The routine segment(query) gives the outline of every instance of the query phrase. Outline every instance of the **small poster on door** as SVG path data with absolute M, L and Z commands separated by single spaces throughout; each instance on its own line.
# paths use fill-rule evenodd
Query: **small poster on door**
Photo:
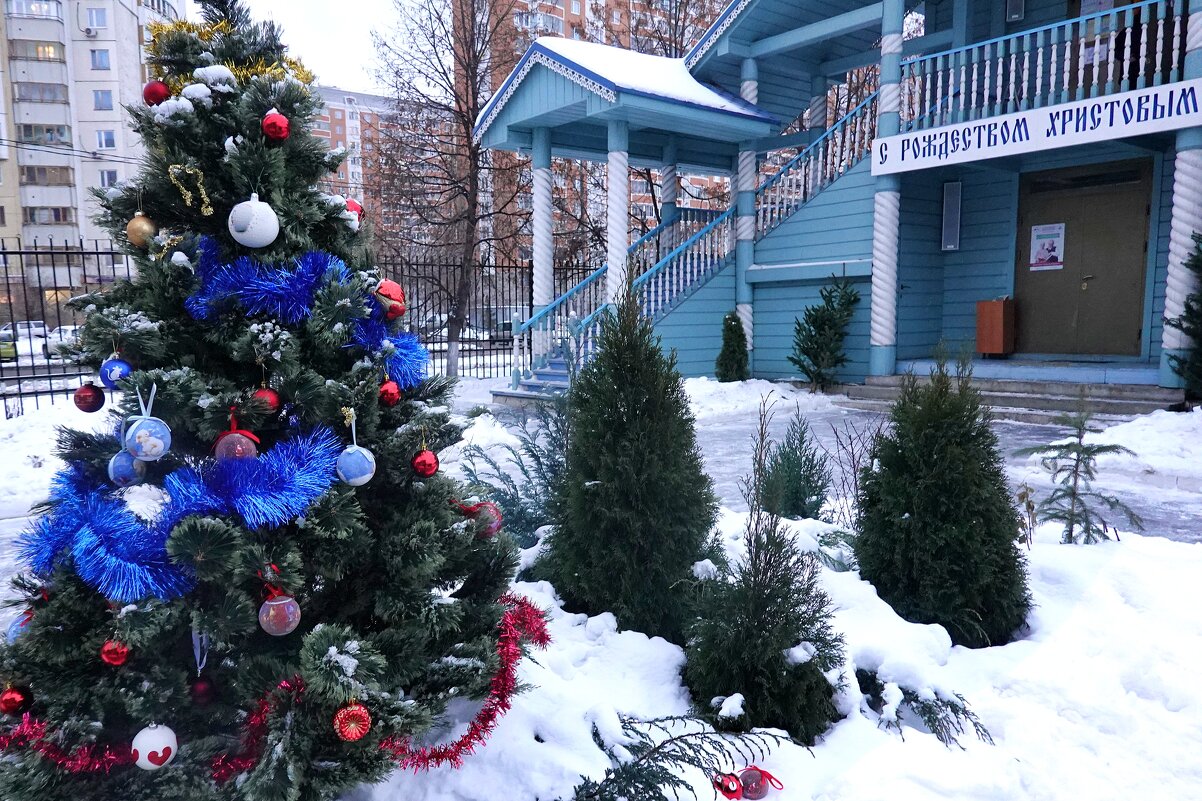
M 1063 258 L 1065 230 L 1065 223 L 1032 226 L 1031 233 L 1030 271 L 1038 271 L 1059 270 L 1064 268 Z

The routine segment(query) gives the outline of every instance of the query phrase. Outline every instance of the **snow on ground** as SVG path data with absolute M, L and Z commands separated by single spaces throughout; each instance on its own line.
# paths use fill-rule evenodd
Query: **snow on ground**
M 993 746 L 962 735 L 962 748 L 947 748 L 903 714 L 903 735 L 880 727 L 876 714 L 864 708 L 854 683 L 846 681 L 837 701 L 845 715 L 812 750 L 787 745 L 760 763 L 784 782 L 786 789 L 769 797 L 783 801 L 852 801 L 982 799 L 1202 801 L 1202 686 L 1195 679 L 1202 653 L 1202 545 L 1124 533 L 1121 541 L 1092 546 L 1059 546 L 1056 528 L 1043 526 L 1028 556 L 1035 607 L 1021 640 L 1003 647 L 975 650 L 953 647 L 943 628 L 903 622 L 855 572 L 823 571 L 823 584 L 836 604 L 835 625 L 847 640 L 846 678 L 857 665 L 921 690 L 963 694 L 996 741 Z M 566 614 L 548 583 L 517 583 L 515 589 L 549 611 L 553 646 L 522 661 L 521 680 L 528 686 L 488 743 L 459 770 L 394 774 L 385 784 L 351 793 L 346 801 L 544 801 L 569 796 L 581 773 L 599 778 L 608 763 L 591 736 L 594 724 L 613 743 L 619 714 L 649 717 L 687 712 L 690 700 L 679 679 L 684 653 L 675 645 L 631 631 L 618 631 L 613 617 Z M 759 381 L 734 386 L 690 379 L 688 386 L 707 465 L 724 504 L 719 525 L 727 549 L 737 556 L 746 515 L 737 494 L 736 478 L 748 469 L 755 412 L 766 389 L 782 395 L 772 432 L 782 432 L 796 400 L 817 432 L 841 421 L 866 420 L 804 393 Z M 23 524 L 24 505 L 43 496 L 57 461 L 49 456 L 55 424 L 102 425 L 103 415 L 84 415 L 68 405 L 0 422 L 0 444 L 7 456 L 0 474 L 0 571 L 12 572 L 11 539 Z M 1151 415 L 1099 435 L 1138 446 L 1140 462 L 1165 475 L 1196 473 L 1196 415 Z M 492 452 L 515 441 L 500 413 L 471 417 L 465 438 Z M 495 381 L 462 381 L 454 410 L 462 415 L 486 400 Z M 812 548 L 827 525 L 812 520 L 790 524 L 800 542 Z M 451 710 L 445 738 L 457 737 L 475 709 L 466 703 Z M 441 454 L 448 471 L 457 470 L 461 445 Z M 1202 496 L 1181 503 L 1196 520 L 1202 513 Z M 1171 492 L 1153 485 L 1142 490 L 1150 503 Z M 703 777 L 694 776 L 700 798 L 711 798 Z M 1038 439 L 1048 432 L 1022 430 L 1023 436 Z

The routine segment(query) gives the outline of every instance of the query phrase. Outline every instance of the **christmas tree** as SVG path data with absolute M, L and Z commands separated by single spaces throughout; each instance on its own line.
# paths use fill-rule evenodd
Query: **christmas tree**
M 304 66 L 288 56 L 275 27 L 253 23 L 240 0 L 204 0 L 202 21 L 152 25 L 146 105 L 130 109 L 132 125 L 147 145 L 145 164 L 132 182 L 99 194 L 100 220 L 135 260 L 137 278 L 76 301 L 87 315 L 80 355 L 113 390 L 109 425 L 99 433 L 62 430 L 58 450 L 66 464 L 40 517 L 20 542 L 27 570 L 15 580 L 22 606 L 1 649 L 0 797 L 6 801 L 220 799 L 330 799 L 393 770 L 459 762 L 487 736 L 512 694 L 523 635 L 546 642 L 539 611 L 507 593 L 516 555 L 492 506 L 461 497 L 461 487 L 438 472 L 437 450 L 458 435 L 446 412 L 451 384 L 425 375 L 427 355 L 415 337 L 401 331 L 404 293 L 374 268 L 358 204 L 314 188 L 344 158 L 311 133 L 321 107 Z M 451 699 L 484 699 L 460 739 L 436 746 L 420 746 Z M 109 399 L 95 386 L 77 392 L 77 406 L 95 412 Z

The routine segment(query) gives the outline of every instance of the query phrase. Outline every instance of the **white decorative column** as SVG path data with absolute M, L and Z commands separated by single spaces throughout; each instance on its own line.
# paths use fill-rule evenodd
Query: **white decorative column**
M 536 314 L 554 300 L 552 185 L 550 130 L 544 127 L 534 129 L 532 139 L 533 193 L 532 235 L 533 243 L 532 314 Z M 550 344 L 546 327 L 540 326 L 534 333 L 533 354 L 536 358 L 547 354 Z
M 741 148 L 738 155 L 736 177 L 736 214 L 735 221 L 736 243 L 736 313 L 743 327 L 748 351 L 754 350 L 754 328 L 753 289 L 746 277 L 754 262 L 755 225 L 756 221 L 757 153 L 752 148 Z M 758 103 L 758 66 L 753 58 L 744 58 L 741 68 L 740 97 L 751 104 Z
M 611 120 L 608 125 L 607 200 L 607 264 L 606 301 L 614 304 L 627 285 L 627 253 L 629 246 L 629 216 L 630 184 L 628 151 L 629 143 L 628 124 L 624 121 Z
M 1194 250 L 1193 234 L 1202 232 L 1202 128 L 1195 127 L 1179 131 L 1177 135 L 1169 250 L 1166 281 L 1164 313 L 1165 320 L 1178 318 L 1183 312 L 1186 298 L 1199 290 L 1195 277 L 1184 265 Z M 1162 346 L 1159 369 L 1159 385 L 1177 389 L 1185 384 L 1173 368 L 1173 359 L 1185 357 L 1192 346 L 1202 346 L 1202 343 L 1191 343 L 1183 332 L 1166 324 L 1162 332 Z M 1187 30 L 1186 53 L 1183 75 L 1184 80 L 1202 77 L 1202 11 L 1190 14 Z
M 900 178 L 896 175 L 877 176 L 874 199 L 869 374 L 876 376 L 893 375 L 896 371 L 898 260 L 900 205 Z M 903 0 L 884 0 L 883 11 L 877 137 L 896 135 L 900 129 L 900 89 L 902 41 Z
M 656 261 L 666 256 L 678 243 L 675 229 L 672 224 L 680 218 L 679 199 L 679 181 L 677 165 L 677 148 L 676 137 L 671 135 L 664 149 L 662 164 L 660 171 L 661 183 L 660 205 L 662 221 L 668 226 L 659 238 Z

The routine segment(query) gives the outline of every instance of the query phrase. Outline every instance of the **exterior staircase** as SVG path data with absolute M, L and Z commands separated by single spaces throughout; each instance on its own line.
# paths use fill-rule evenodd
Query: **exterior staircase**
M 1044 380 L 1009 380 L 973 378 L 973 383 L 980 390 L 983 400 L 998 419 L 1035 424 L 1051 424 L 1059 414 L 1076 411 L 1082 405 L 1094 415 L 1096 422 L 1107 425 L 1130 420 L 1137 416 L 1181 404 L 1184 399 L 1183 391 L 1142 384 L 1105 384 Z M 832 388 L 831 392 L 846 396 L 846 400 L 837 400 L 837 405 L 848 408 L 887 413 L 900 392 L 903 376 L 867 377 L 865 385 L 843 385 Z M 919 381 L 929 381 L 926 377 L 920 376 Z
M 528 403 L 544 399 L 554 394 L 566 392 L 570 383 L 570 373 L 568 361 L 563 355 L 550 357 L 542 366 L 534 368 L 529 376 L 520 379 L 516 388 L 493 390 L 492 395 L 494 403 L 510 406 L 522 406 Z

